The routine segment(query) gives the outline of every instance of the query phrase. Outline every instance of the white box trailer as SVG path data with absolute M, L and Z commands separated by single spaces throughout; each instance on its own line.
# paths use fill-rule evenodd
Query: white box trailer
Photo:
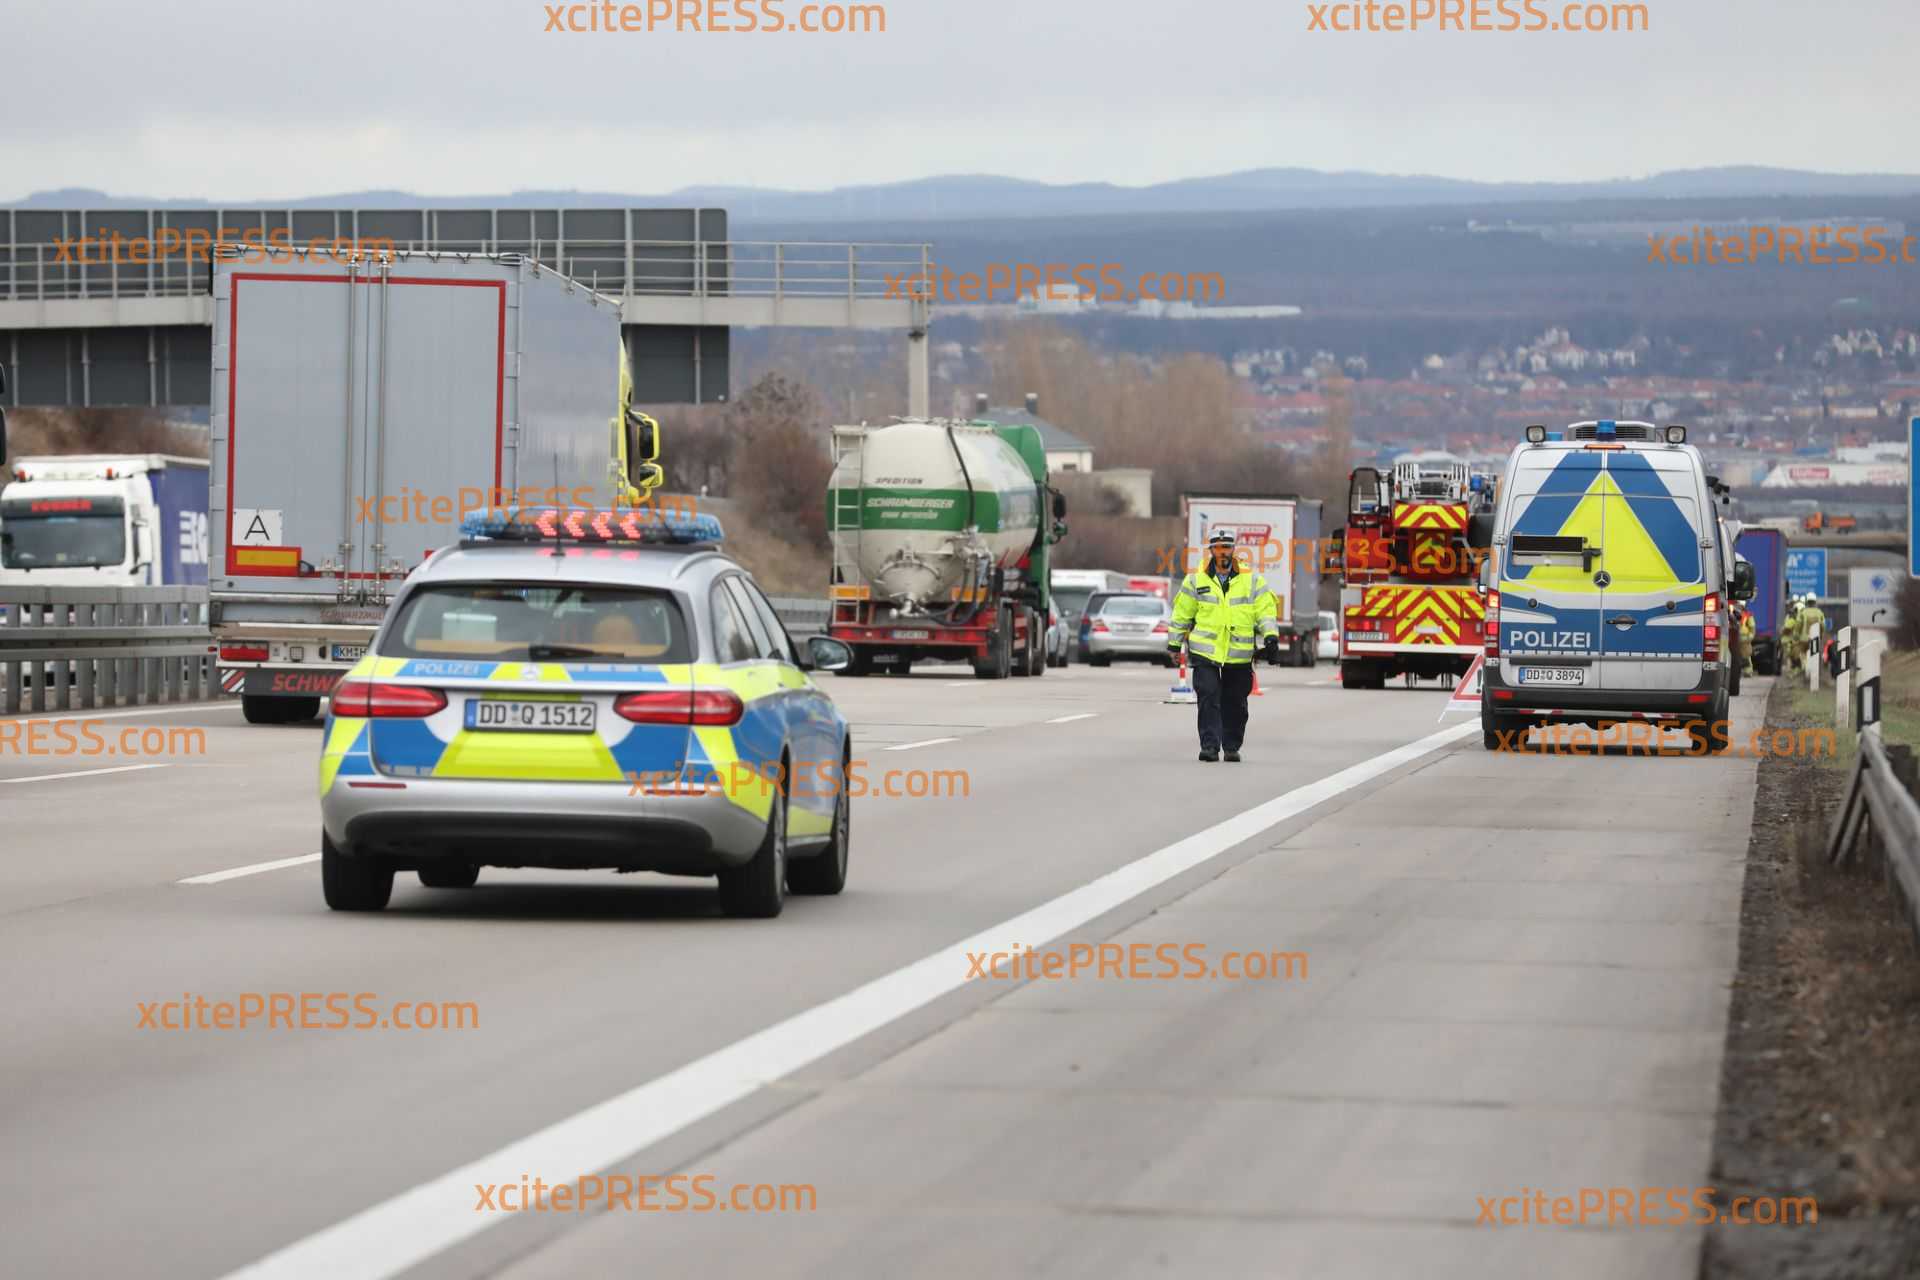
M 1181 562 L 1182 573 L 1192 571 L 1203 563 L 1210 534 L 1225 527 L 1235 534 L 1237 548 L 1248 565 L 1265 576 L 1276 597 L 1282 648 L 1288 665 L 1311 666 L 1316 663 L 1322 547 L 1322 501 L 1292 497 L 1214 496 L 1182 495 L 1182 513 L 1186 526 L 1186 546 Z
M 461 516 L 489 505 L 614 507 L 640 499 L 633 483 L 657 484 L 657 427 L 630 411 L 619 303 L 519 256 L 401 253 L 336 260 L 304 254 L 254 262 L 231 253 L 214 261 L 210 610 L 225 690 L 242 694 L 248 720 L 258 723 L 310 718 L 339 676 L 363 654 L 398 583 L 434 549 L 459 541 Z

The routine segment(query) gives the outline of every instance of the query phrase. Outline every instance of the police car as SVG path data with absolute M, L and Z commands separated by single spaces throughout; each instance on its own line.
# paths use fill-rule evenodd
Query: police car
M 1753 569 L 1737 559 L 1725 538 L 1699 452 L 1686 444 L 1684 427 L 1611 420 L 1578 423 L 1550 437 L 1544 426 L 1531 426 L 1508 460 L 1490 530 L 1491 552 L 1486 565 L 1482 725 L 1486 748 L 1496 751 L 1537 722 L 1641 719 L 1698 725 L 1714 751 L 1724 751 L 1732 681 L 1731 601 L 1752 598 Z
M 332 693 L 320 766 L 324 900 L 335 910 L 378 911 L 388 904 L 396 871 L 414 871 L 429 888 L 469 888 L 483 866 L 642 871 L 718 877 L 722 906 L 733 916 L 779 915 L 786 893 L 838 894 L 847 879 L 850 821 L 844 777 L 850 750 L 849 724 L 808 672 L 838 670 L 852 658 L 847 645 L 822 636 L 796 647 L 750 575 L 717 548 L 722 532 L 714 517 L 547 511 L 470 518 L 458 545 L 437 551 L 406 581 L 364 657 Z

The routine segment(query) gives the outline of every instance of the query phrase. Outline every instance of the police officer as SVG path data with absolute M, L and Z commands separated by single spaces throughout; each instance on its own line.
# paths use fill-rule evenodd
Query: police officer
M 1183 643 L 1192 657 L 1192 680 L 1198 703 L 1199 761 L 1217 762 L 1223 749 L 1227 762 L 1238 762 L 1248 717 L 1248 703 L 1253 680 L 1252 663 L 1257 638 L 1270 662 L 1278 662 L 1277 601 L 1262 577 L 1236 561 L 1236 539 L 1231 530 L 1220 530 L 1209 537 L 1207 562 L 1184 579 L 1176 596 L 1169 631 L 1170 656 L 1177 657 Z

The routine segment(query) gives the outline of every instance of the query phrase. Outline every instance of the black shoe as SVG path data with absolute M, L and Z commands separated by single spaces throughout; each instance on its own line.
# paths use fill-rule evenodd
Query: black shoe
M 1241 761 L 1240 753 L 1236 750 L 1226 750 L 1224 754 L 1224 758 L 1226 762 L 1236 763 Z
M 1218 751 L 1202 749 L 1198 755 L 1198 760 L 1202 762 L 1216 762 L 1219 758 Z

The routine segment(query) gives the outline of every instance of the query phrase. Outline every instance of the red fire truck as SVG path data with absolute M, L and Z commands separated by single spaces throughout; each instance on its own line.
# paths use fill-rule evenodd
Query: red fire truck
M 1469 549 L 1469 518 L 1492 511 L 1493 477 L 1472 473 L 1465 462 L 1409 459 L 1396 463 L 1389 474 L 1372 467 L 1356 468 L 1350 475 L 1348 521 L 1343 531 L 1340 671 L 1343 688 L 1382 688 L 1389 677 L 1459 677 L 1482 649 L 1483 603 L 1475 588 L 1480 554 Z

